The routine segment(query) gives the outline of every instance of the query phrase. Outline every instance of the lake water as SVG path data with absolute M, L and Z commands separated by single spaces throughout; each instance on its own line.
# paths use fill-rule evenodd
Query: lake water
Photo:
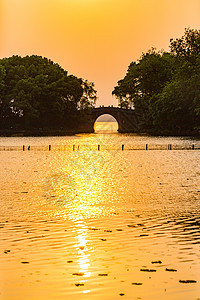
M 112 133 L 109 126 L 107 134 L 102 133 L 102 124 L 99 124 L 99 133 L 77 135 L 73 137 L 0 137 L 0 183 L 0 201 L 1 205 L 0 218 L 0 299 L 9 300 L 73 299 L 79 300 L 112 299 L 164 299 L 177 300 L 200 299 L 200 184 L 200 150 L 166 150 L 169 143 L 174 149 L 185 149 L 194 144 L 196 149 L 200 147 L 200 141 L 195 139 L 171 137 L 152 137 Z M 156 150 L 145 151 L 146 144 L 151 148 Z M 52 151 L 47 151 L 50 144 Z M 22 145 L 27 146 L 23 152 Z M 120 150 L 123 143 L 124 151 Z M 30 152 L 26 149 L 30 145 Z

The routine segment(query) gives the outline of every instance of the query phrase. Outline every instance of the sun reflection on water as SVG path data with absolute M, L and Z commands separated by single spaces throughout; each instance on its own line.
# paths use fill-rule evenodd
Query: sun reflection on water
M 89 250 L 87 246 L 88 240 L 87 228 L 84 224 L 83 222 L 79 221 L 76 225 L 75 223 L 77 235 L 75 238 L 77 239 L 77 244 L 75 244 L 75 246 L 78 251 L 77 261 L 79 265 L 80 269 L 79 271 L 84 274 L 83 277 L 89 277 L 91 276 L 91 272 L 89 271 L 90 265 L 90 254 Z
M 96 151 L 90 151 L 90 155 L 88 155 L 88 149 L 82 151 L 72 152 L 66 156 L 60 156 L 60 161 L 59 170 L 57 161 L 51 163 L 52 170 L 57 170 L 57 172 L 47 177 L 43 187 L 43 195 L 50 204 L 57 207 L 57 214 L 64 216 L 71 220 L 75 220 L 84 218 L 97 217 L 105 215 L 105 208 L 103 204 L 106 200 L 102 194 L 105 184 L 105 176 L 104 176 L 106 164 L 111 153 Z M 55 158 L 58 160 L 59 156 Z

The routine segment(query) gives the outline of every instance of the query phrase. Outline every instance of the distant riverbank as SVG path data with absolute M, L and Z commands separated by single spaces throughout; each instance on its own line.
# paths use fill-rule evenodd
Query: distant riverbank
M 173 136 L 182 137 L 180 136 L 187 137 L 200 137 L 200 131 L 198 130 L 182 130 L 178 131 L 176 130 L 172 131 L 166 130 L 167 131 L 163 130 L 160 130 L 160 131 L 156 129 L 157 130 L 150 130 L 148 133 L 149 135 L 154 136 L 169 136 L 167 137 Z
M 5 137 L 18 137 L 23 136 L 21 137 L 30 136 L 36 136 L 34 137 L 41 136 L 69 136 L 74 135 L 80 133 L 82 133 L 82 131 L 80 131 L 73 129 L 67 130 L 69 129 L 63 129 L 47 130 L 43 130 L 33 129 L 31 130 L 0 130 L 0 136 Z
M 94 132 L 84 130 L 66 129 L 45 130 L 34 129 L 28 130 L 21 130 L 7 129 L 5 130 L 0 130 L 0 136 L 3 137 L 26 137 L 30 136 L 34 137 L 57 136 L 72 136 L 76 134 L 83 133 L 92 133 Z M 200 138 L 200 132 L 198 131 L 186 131 L 176 132 L 178 131 L 171 132 L 165 131 L 167 132 L 161 131 L 159 131 L 155 130 L 157 131 L 145 132 L 126 132 L 141 135 L 149 135 L 153 137 L 154 136 L 164 136 L 168 137 L 173 136 L 182 137 L 180 136 L 187 137 L 195 137 Z M 101 133 L 104 133 L 102 129 Z

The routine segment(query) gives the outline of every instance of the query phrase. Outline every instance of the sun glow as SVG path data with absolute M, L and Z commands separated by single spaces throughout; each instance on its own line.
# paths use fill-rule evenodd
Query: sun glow
M 99 100 L 100 104 L 117 104 L 116 99 L 111 96 L 112 91 L 118 80 L 124 76 L 130 62 L 139 58 L 141 54 L 153 46 L 159 49 L 168 49 L 169 39 L 179 37 L 183 32 L 185 27 L 200 28 L 199 12 L 200 8 L 199 0 L 193 0 L 192 5 L 186 0 L 167 1 L 154 0 L 150 1 L 144 0 L 61 0 L 54 1 L 42 0 L 20 0 L 16 1 L 10 0 L 1 0 L 1 40 L 0 57 L 6 57 L 16 54 L 21 55 L 36 54 L 48 57 L 62 65 L 70 73 L 95 82 L 95 86 L 98 91 Z
M 78 262 L 80 269 L 80 273 L 82 273 L 84 278 L 86 277 L 90 277 L 91 276 L 91 272 L 89 271 L 90 265 L 90 249 L 88 249 L 87 244 L 88 243 L 87 239 L 88 237 L 87 232 L 87 228 L 82 221 L 80 221 L 75 224 L 76 231 L 77 229 L 77 234 L 76 238 L 78 241 L 78 242 L 75 246 L 78 252 Z

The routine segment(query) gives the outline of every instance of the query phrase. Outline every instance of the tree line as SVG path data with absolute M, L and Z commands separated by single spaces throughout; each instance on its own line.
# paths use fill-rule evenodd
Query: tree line
M 67 71 L 60 66 L 49 59 L 35 55 L 23 57 L 19 56 L 14 56 L 7 58 L 0 59 L 0 129 L 13 129 L 17 130 L 42 129 L 48 130 L 55 129 L 75 129 L 90 109 L 94 107 L 96 100 L 96 91 L 93 83 L 87 81 L 72 75 L 68 75 Z
M 200 30 L 186 28 L 183 37 L 170 40 L 169 51 L 157 51 L 154 47 L 145 53 L 135 62 L 131 62 L 124 78 L 119 81 L 112 93 L 118 98 L 120 108 L 134 108 L 139 132 L 146 132 L 154 134 L 200 134 Z M 82 123 L 89 121 L 90 111 L 95 105 L 97 96 L 93 83 L 73 75 L 68 75 L 67 71 L 49 59 L 35 55 L 23 57 L 17 56 L 0 59 L 0 130 L 8 129 L 23 130 L 35 129 L 44 130 L 60 129 L 75 130 Z
M 170 51 L 158 51 L 154 48 L 150 49 L 147 53 L 143 53 L 139 60 L 130 63 L 126 74 L 124 78 L 118 82 L 117 86 L 113 89 L 113 94 L 118 98 L 119 104 L 122 108 L 134 108 L 137 117 L 139 130 L 141 132 L 147 132 L 155 134 L 198 134 L 200 131 L 200 30 L 186 28 L 184 34 L 181 38 L 174 39 L 170 39 Z

